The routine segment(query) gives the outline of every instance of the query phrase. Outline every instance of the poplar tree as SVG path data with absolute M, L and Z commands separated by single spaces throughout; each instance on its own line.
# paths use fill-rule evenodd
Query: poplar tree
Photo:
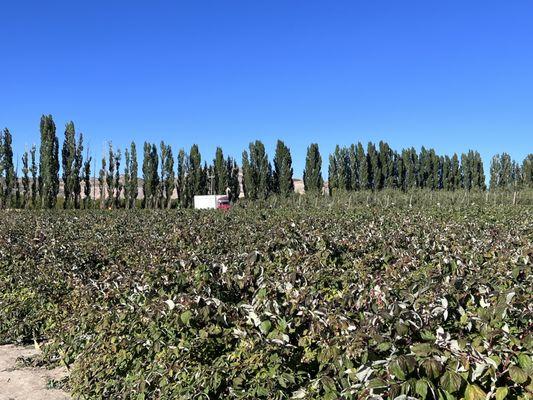
M 443 157 L 442 178 L 442 188 L 445 190 L 450 191 L 452 188 L 452 174 L 451 176 L 452 168 L 452 162 L 449 156 L 447 155 Z
M 32 178 L 31 187 L 31 203 L 33 208 L 37 207 L 38 182 L 38 172 L 36 160 L 36 146 L 34 145 L 30 148 L 31 167 L 30 169 Z
M 402 150 L 402 155 L 395 154 L 396 160 L 395 165 L 396 163 L 396 176 L 397 174 L 396 181 L 396 187 L 402 191 L 406 191 L 407 189 L 407 183 L 406 181 L 407 171 L 405 163 L 403 154 L 404 154 Z
M 513 160 L 513 182 L 514 190 L 518 190 L 522 188 L 523 186 L 523 180 L 522 171 L 519 165 L 516 161 Z
M 144 191 L 143 206 L 146 208 L 153 208 L 157 206 L 157 192 L 159 184 L 158 167 L 158 160 L 157 149 L 155 145 L 145 142 L 144 147 L 144 155 L 142 171 L 143 173 L 143 193 Z
M 113 206 L 114 192 L 115 165 L 115 158 L 113 149 L 111 141 L 108 144 L 108 158 L 107 162 L 108 170 L 107 169 L 106 174 L 107 196 L 105 202 L 106 207 L 109 208 Z
M 456 190 L 460 188 L 461 184 L 461 177 L 460 164 L 458 154 L 454 153 L 451 160 L 451 170 L 450 174 L 451 186 L 451 190 Z
M 321 169 L 322 163 L 322 159 L 319 150 L 318 144 L 314 143 L 308 147 L 307 151 L 306 162 L 304 171 L 303 175 L 304 187 L 306 191 L 313 193 L 321 193 L 323 186 L 323 181 Z
M 273 191 L 283 197 L 288 197 L 294 190 L 292 160 L 290 150 L 282 140 L 278 140 L 273 161 L 274 165 L 273 180 Z
M 352 143 L 349 150 L 349 166 L 351 179 L 350 186 L 351 190 L 360 190 L 361 188 L 360 172 L 359 159 L 357 153 L 356 146 Z
M 472 186 L 471 167 L 470 158 L 468 154 L 462 153 L 461 156 L 461 174 L 462 188 L 467 190 L 471 190 Z
M 114 208 L 119 208 L 120 204 L 120 197 L 122 189 L 122 185 L 120 181 L 120 171 L 121 155 L 121 151 L 119 148 L 114 154 L 114 167 L 115 175 L 113 181 L 113 186 L 114 198 L 112 199 Z
M 17 161 L 17 165 L 15 169 L 14 176 L 14 187 L 15 191 L 14 200 L 12 203 L 12 207 L 16 208 L 20 208 L 21 203 L 20 200 L 20 181 L 18 178 L 18 173 L 17 175 L 18 167 L 18 159 Z
M 72 176 L 72 186 L 74 202 L 74 208 L 78 209 L 81 208 L 81 182 L 82 178 L 83 158 L 83 134 L 79 133 L 75 152 L 74 165 Z
M 521 169 L 522 169 L 523 182 L 524 186 L 529 188 L 533 188 L 533 154 L 529 153 L 523 160 Z
M 213 173 L 214 177 L 214 184 L 215 190 L 217 194 L 225 194 L 226 190 L 229 186 L 229 182 L 230 172 L 227 167 L 224 157 L 222 149 L 219 147 L 217 147 L 214 162 L 213 160 L 214 169 Z
M 84 191 L 84 208 L 87 209 L 90 207 L 91 203 L 91 179 L 90 175 L 91 171 L 90 168 L 90 164 L 92 160 L 92 157 L 89 157 L 89 154 L 87 150 L 87 155 L 84 164 L 83 169 Z
M 182 148 L 178 151 L 177 166 L 177 181 L 178 185 L 177 189 L 178 195 L 178 201 L 181 207 L 188 207 L 189 203 L 188 204 L 187 191 L 187 183 L 186 179 L 187 175 L 187 156 Z
M 197 193 L 201 195 L 212 194 L 216 194 L 211 192 L 212 189 L 211 189 L 209 177 L 213 176 L 213 172 L 212 167 L 207 165 L 207 162 L 204 162 L 204 166 L 201 170 L 200 189 L 199 193 Z M 215 190 L 214 187 L 213 190 Z
M 367 146 L 368 181 L 368 185 L 369 189 L 376 190 L 379 188 L 380 175 L 379 158 L 376 149 L 375 145 L 370 141 Z
M 394 164 L 393 153 L 388 144 L 384 141 L 380 141 L 379 146 L 379 172 L 378 187 L 379 189 L 386 188 L 392 188 L 394 185 Z
M 339 187 L 338 176 L 338 170 L 337 161 L 334 153 L 329 155 L 328 178 L 328 191 L 329 195 L 331 195 L 336 192 Z
M 162 164 L 162 175 L 161 179 L 165 198 L 163 206 L 166 208 L 171 208 L 172 204 L 172 196 L 174 192 L 175 188 L 175 183 L 174 160 L 172 150 L 170 145 L 165 145 L 164 142 L 161 142 Z
M 243 181 L 243 189 L 245 197 L 251 199 L 257 199 L 257 194 L 253 179 L 252 172 L 250 165 L 249 158 L 247 151 L 245 150 L 242 154 L 242 159 Z
M 358 162 L 359 172 L 359 176 L 360 188 L 364 190 L 370 188 L 369 178 L 369 174 L 368 161 L 362 143 L 358 141 L 356 154 Z
M 512 162 L 511 158 L 509 154 L 504 152 L 499 158 L 500 160 L 500 165 L 498 183 L 499 188 L 508 189 L 512 186 Z
M 346 191 L 350 188 L 350 169 L 349 158 L 348 153 L 346 148 L 342 148 L 338 145 L 337 145 L 334 152 L 334 161 L 336 172 L 336 184 L 337 188 Z
M 71 208 L 71 201 L 73 193 L 73 177 L 72 179 L 76 149 L 74 122 L 70 121 L 65 125 L 64 139 L 61 153 L 62 157 L 62 171 L 63 189 L 64 197 L 63 208 Z
M 4 171 L 4 159 L 3 138 L 3 131 L 0 130 L 0 208 L 3 208 L 4 204 L 4 177 L 3 179 Z
M 236 162 L 232 157 L 228 157 L 226 161 L 226 165 L 227 173 L 229 177 L 229 183 L 228 181 L 229 189 L 229 200 L 234 203 L 239 197 L 240 193 L 239 174 L 239 170 L 238 166 Z
M 1 160 L 4 173 L 3 195 L 2 196 L 7 207 L 13 207 L 15 202 L 14 200 L 13 191 L 15 188 L 17 180 L 13 160 L 12 140 L 12 136 L 9 130 L 5 128 L 1 139 L 0 145 L 2 149 L 2 156 Z
M 191 205 L 194 195 L 199 195 L 203 193 L 202 186 L 202 177 L 203 173 L 201 161 L 201 155 L 199 151 L 198 145 L 194 144 L 191 148 L 189 153 L 189 157 L 188 182 L 190 197 Z
M 30 195 L 30 179 L 29 174 L 30 170 L 29 165 L 29 155 L 27 151 L 25 151 L 22 157 L 22 174 L 23 172 L 22 181 L 23 190 L 22 207 L 27 209 L 29 205 Z
M 56 127 L 51 115 L 46 116 L 42 115 L 40 125 L 41 139 L 39 165 L 39 171 L 40 175 L 39 184 L 39 189 L 41 200 L 41 206 L 44 208 L 55 208 L 59 191 L 59 157 L 58 153 L 59 149 L 58 139 L 56 135 Z
M 489 186 L 491 190 L 496 190 L 499 186 L 499 180 L 501 168 L 500 158 L 501 157 L 497 154 L 492 157 L 491 161 L 490 170 L 490 181 Z
M 106 196 L 105 191 L 105 186 L 107 171 L 107 165 L 105 155 L 101 160 L 101 168 L 99 172 L 99 176 L 98 180 L 99 186 L 100 204 L 100 208 L 105 208 L 105 200 Z
M 136 146 L 135 142 L 132 141 L 130 145 L 130 155 L 129 174 L 130 172 L 128 193 L 129 201 L 129 208 L 136 208 L 136 202 L 138 195 L 138 164 Z
M 412 147 L 402 151 L 402 157 L 403 163 L 405 167 L 405 189 L 408 190 L 415 188 L 417 185 L 418 156 L 416 150 Z
M 246 197 L 252 199 L 266 199 L 269 194 L 271 187 L 271 176 L 272 172 L 264 146 L 261 141 L 256 141 L 249 144 L 249 156 L 247 151 L 243 152 L 242 160 L 243 166 L 243 184 Z
M 130 153 L 128 148 L 126 148 L 124 154 L 125 158 L 124 171 L 124 208 L 129 209 L 131 204 L 130 197 L 130 193 L 131 185 L 130 181 L 131 177 L 130 169 L 131 163 Z

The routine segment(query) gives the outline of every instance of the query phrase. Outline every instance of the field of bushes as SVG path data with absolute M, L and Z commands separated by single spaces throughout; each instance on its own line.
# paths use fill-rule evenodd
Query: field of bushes
M 388 203 L 356 205 L 349 207 L 323 207 L 317 203 L 290 207 L 235 207 L 228 212 L 181 210 L 4 211 L 0 216 L 0 343 L 40 343 L 46 363 L 67 365 L 70 377 L 67 386 L 75 398 L 150 399 L 352 399 L 365 398 L 476 399 L 530 398 L 533 394 L 533 273 L 533 208 L 529 205 L 460 204 L 420 207 Z

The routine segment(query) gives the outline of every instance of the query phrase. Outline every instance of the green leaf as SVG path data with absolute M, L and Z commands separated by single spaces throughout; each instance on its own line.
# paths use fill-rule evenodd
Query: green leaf
M 511 366 L 509 369 L 509 374 L 511 378 L 515 383 L 520 384 L 524 383 L 527 381 L 528 377 L 527 373 L 524 371 L 519 367 L 515 366 Z
M 508 392 L 508 388 L 506 387 L 500 387 L 496 389 L 495 396 L 496 400 L 500 400 L 504 399 L 507 396 Z
M 427 359 L 429 360 L 425 360 L 422 364 L 422 368 L 424 369 L 426 376 L 432 379 L 434 379 L 438 378 L 441 374 L 442 368 L 439 362 L 433 359 Z
M 428 385 L 426 380 L 422 379 L 423 380 L 418 380 L 416 383 L 415 390 L 418 395 L 420 395 L 421 398 L 424 399 L 426 398 L 428 389 Z
M 260 330 L 263 334 L 267 334 L 270 331 L 271 327 L 271 322 L 268 320 L 263 320 L 265 321 L 261 322 L 260 327 L 259 325 Z
M 474 384 L 470 385 L 470 384 L 466 387 L 464 399 L 467 400 L 485 400 L 486 396 L 485 392 L 478 386 Z
M 415 354 L 422 357 L 422 356 L 426 356 L 430 354 L 432 350 L 432 347 L 430 343 L 419 343 L 411 346 L 411 351 Z
M 406 376 L 403 367 L 398 359 L 395 359 L 389 366 L 389 371 L 397 378 L 401 380 L 405 380 Z
M 188 310 L 181 313 L 180 318 L 182 322 L 186 325 L 189 325 L 190 320 L 192 316 L 192 314 L 190 310 Z
M 440 383 L 444 389 L 445 390 L 450 393 L 454 393 L 458 391 L 459 390 L 461 386 L 462 380 L 461 376 L 455 372 L 451 371 L 446 371 L 443 375 L 440 380 Z
M 381 342 L 376 348 L 380 351 L 386 351 L 390 349 L 391 347 L 391 343 L 389 342 Z
M 521 353 L 518 357 L 518 362 L 520 366 L 525 372 L 530 374 L 533 373 L 533 364 L 532 360 L 530 356 L 524 353 Z
M 388 385 L 384 380 L 379 378 L 375 378 L 375 379 L 370 380 L 367 385 L 368 388 L 384 388 L 388 387 Z

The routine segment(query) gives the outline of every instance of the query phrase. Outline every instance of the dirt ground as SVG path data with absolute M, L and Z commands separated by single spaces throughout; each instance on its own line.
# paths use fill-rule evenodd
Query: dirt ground
M 16 361 L 18 357 L 29 357 L 39 353 L 33 346 L 25 347 L 10 345 L 2 345 L 0 348 L 0 400 L 61 400 L 70 399 L 70 397 L 65 391 L 54 389 L 47 389 L 47 385 L 50 380 L 56 380 L 60 379 L 66 375 L 66 371 L 61 368 L 52 369 L 28 367 L 17 365 Z

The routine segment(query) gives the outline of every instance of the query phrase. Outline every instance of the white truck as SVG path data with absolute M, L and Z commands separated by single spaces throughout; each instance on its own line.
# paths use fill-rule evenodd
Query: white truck
M 230 208 L 230 204 L 228 196 L 224 195 L 194 195 L 194 209 L 221 209 L 226 210 Z

